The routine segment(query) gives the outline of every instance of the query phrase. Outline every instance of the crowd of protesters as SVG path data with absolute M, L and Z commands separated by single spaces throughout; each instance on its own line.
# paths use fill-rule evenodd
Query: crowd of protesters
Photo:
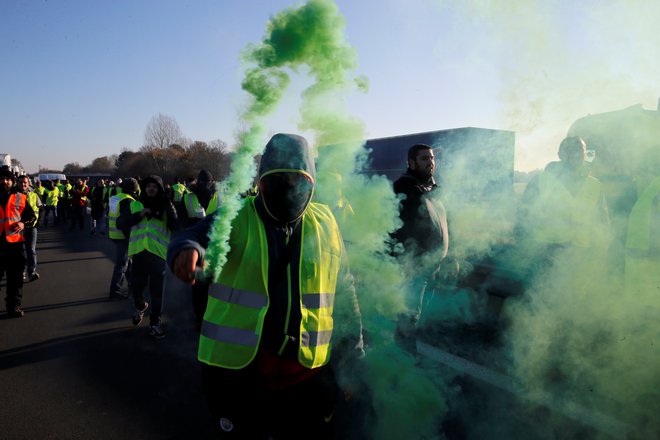
M 167 336 L 162 320 L 164 279 L 168 268 L 182 281 L 191 285 L 192 313 L 200 339 L 199 350 L 204 386 L 219 437 L 232 433 L 250 438 L 276 433 L 293 438 L 304 429 L 326 439 L 332 436 L 331 418 L 338 389 L 326 364 L 330 358 L 333 304 L 348 303 L 351 334 L 344 335 L 351 360 L 364 356 L 360 313 L 352 277 L 344 265 L 344 243 L 330 207 L 312 200 L 317 172 L 305 138 L 294 135 L 277 134 L 268 143 L 260 163 L 257 191 L 246 194 L 232 226 L 226 265 L 220 267 L 214 282 L 199 276 L 201 262 L 218 239 L 211 230 L 223 196 L 211 172 L 201 169 L 195 179 L 175 179 L 169 186 L 157 175 L 109 180 L 33 181 L 27 176 L 14 176 L 7 170 L 0 171 L 0 199 L 4 212 L 0 262 L 7 277 L 7 315 L 21 318 L 21 280 L 38 281 L 36 249 L 37 228 L 65 223 L 71 231 L 88 229 L 90 234 L 108 235 L 117 249 L 108 295 L 114 299 L 133 298 L 132 324 L 138 326 L 149 313 L 149 334 L 157 339 Z M 529 271 L 562 250 L 594 250 L 601 241 L 608 241 L 609 217 L 601 183 L 585 168 L 586 144 L 581 138 L 571 137 L 561 143 L 558 154 L 561 161 L 552 163 L 528 185 L 522 197 L 516 233 L 519 242 L 536 251 L 526 261 Z M 408 287 L 407 310 L 396 323 L 396 339 L 400 347 L 416 356 L 416 335 L 427 286 L 436 281 L 442 265 L 459 268 L 450 257 L 448 219 L 443 205 L 430 200 L 438 193 L 434 175 L 441 150 L 420 143 L 409 148 L 406 172 L 393 184 L 393 191 L 399 195 L 401 228 L 391 233 L 392 255 L 399 260 L 406 273 Z M 626 244 L 642 264 L 657 264 L 660 179 L 652 175 L 631 214 L 631 228 Z M 639 275 L 625 288 L 631 290 L 647 289 L 656 282 L 657 272 L 646 285 Z M 259 398 L 248 405 L 235 405 L 247 388 Z M 254 411 L 271 414 L 264 425 L 251 424 Z M 305 414 L 298 427 L 290 414 Z M 626 270 L 635 266 L 626 260 Z M 236 397 L 229 402 L 223 395 Z

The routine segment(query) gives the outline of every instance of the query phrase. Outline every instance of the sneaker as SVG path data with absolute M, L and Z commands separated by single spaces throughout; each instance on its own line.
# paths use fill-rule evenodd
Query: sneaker
M 13 308 L 9 309 L 8 309 L 7 313 L 8 317 L 13 318 L 23 317 L 24 315 L 24 311 L 19 307 L 21 306 L 15 306 Z
M 140 324 L 144 316 L 144 312 L 148 309 L 148 304 L 145 300 L 142 310 L 136 308 L 136 310 L 133 316 L 132 321 L 133 325 L 136 326 Z
M 38 273 L 34 272 L 33 274 L 29 275 L 29 280 L 30 282 L 38 280 L 40 277 L 40 275 Z
M 157 339 L 164 338 L 166 333 L 160 324 L 156 324 L 158 325 L 152 325 L 150 330 L 149 335 Z

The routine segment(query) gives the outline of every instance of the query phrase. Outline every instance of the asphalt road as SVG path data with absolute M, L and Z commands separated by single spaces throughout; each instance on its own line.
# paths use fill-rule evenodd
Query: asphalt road
M 164 324 L 168 336 L 157 341 L 150 336 L 147 316 L 140 326 L 134 327 L 131 322 L 133 308 L 131 300 L 108 300 L 108 288 L 113 266 L 114 246 L 106 236 L 90 235 L 88 231 L 71 231 L 61 225 L 38 229 L 38 270 L 42 278 L 23 287 L 24 318 L 6 319 L 3 300 L 0 304 L 0 439 L 213 439 L 210 421 L 201 389 L 196 358 L 197 339 L 192 325 L 192 310 L 185 286 L 168 276 L 165 297 Z

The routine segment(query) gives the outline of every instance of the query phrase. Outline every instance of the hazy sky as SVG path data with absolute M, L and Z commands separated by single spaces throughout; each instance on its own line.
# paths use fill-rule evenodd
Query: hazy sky
M 516 130 L 516 169 L 535 169 L 556 158 L 557 145 L 574 120 L 587 114 L 615 110 L 639 103 L 655 110 L 660 92 L 660 58 L 656 55 L 660 44 L 660 1 L 514 1 L 338 0 L 339 10 L 345 16 L 347 39 L 357 50 L 359 66 L 356 73 L 369 78 L 369 92 L 349 97 L 349 111 L 364 121 L 370 138 L 468 126 Z M 73 0 L 25 1 L 0 1 L 0 98 L 0 151 L 20 160 L 29 172 L 36 172 L 39 165 L 59 170 L 69 161 L 87 165 L 96 157 L 120 153 L 125 147 L 136 151 L 142 144 L 147 123 L 158 112 L 175 118 L 188 139 L 206 141 L 221 139 L 231 145 L 247 95 L 239 87 L 243 72 L 239 56 L 247 44 L 261 41 L 268 18 L 284 8 L 301 4 L 284 0 L 104 1 Z M 269 122 L 271 132 L 297 132 L 299 93 L 309 81 L 300 72 L 282 106 Z

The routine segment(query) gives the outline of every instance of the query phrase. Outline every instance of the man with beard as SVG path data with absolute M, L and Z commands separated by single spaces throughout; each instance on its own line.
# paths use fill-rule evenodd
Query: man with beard
M 27 199 L 26 195 L 14 190 L 13 185 L 15 176 L 7 167 L 1 167 L 0 173 L 0 281 L 6 273 L 6 295 L 5 300 L 8 317 L 21 317 L 25 315 L 21 308 L 23 279 L 23 272 L 26 261 L 24 246 L 24 232 L 26 225 L 35 222 L 35 214 Z
M 408 279 L 408 288 L 406 296 L 406 304 L 408 311 L 400 317 L 397 334 L 400 344 L 409 351 L 416 353 L 416 328 L 423 308 L 425 291 L 429 282 L 436 278 L 441 263 L 447 256 L 449 237 L 446 213 L 441 201 L 433 199 L 433 193 L 437 188 L 434 178 L 435 164 L 434 150 L 426 144 L 416 144 L 409 148 L 407 156 L 407 171 L 393 183 L 394 192 L 404 196 L 401 202 L 400 217 L 403 226 L 392 235 L 396 245 L 394 252 L 401 263 Z
M 36 272 L 37 264 L 36 246 L 37 242 L 37 229 L 39 214 L 39 209 L 43 205 L 37 193 L 30 188 L 30 180 L 28 176 L 23 175 L 18 178 L 17 188 L 18 192 L 26 195 L 28 202 L 35 213 L 35 217 L 34 221 L 25 224 L 24 236 L 25 240 L 25 249 L 27 260 L 26 274 L 29 281 L 36 281 L 41 276 Z
M 159 176 L 153 175 L 142 180 L 142 191 L 139 200 L 131 202 L 127 209 L 123 206 L 116 224 L 119 229 L 130 228 L 128 255 L 132 260 L 131 273 L 129 279 L 129 289 L 134 301 L 135 311 L 132 321 L 133 325 L 139 325 L 149 304 L 144 297 L 144 291 L 148 284 L 151 299 L 150 328 L 150 335 L 156 338 L 162 338 L 166 335 L 161 323 L 161 316 L 163 305 L 163 288 L 166 265 L 166 255 L 171 233 L 179 229 L 179 224 L 176 212 L 163 186 L 162 180 Z
M 207 170 L 201 170 L 198 175 L 196 183 L 191 190 L 183 195 L 183 209 L 180 210 L 181 214 L 182 223 L 184 227 L 189 227 L 194 225 L 207 216 L 213 214 L 219 208 L 219 196 L 216 190 L 216 184 L 211 173 Z M 208 282 L 201 280 L 192 285 L 192 302 L 196 329 L 201 329 L 202 319 L 206 308 L 208 289 Z
M 311 201 L 315 182 L 315 166 L 306 139 L 295 135 L 277 134 L 267 143 L 259 168 L 259 194 L 241 199 L 242 206 L 232 223 L 226 264 L 221 267 L 210 267 L 210 271 L 218 274 L 218 281 L 209 287 L 208 304 L 201 330 L 198 358 L 201 363 L 203 387 L 219 438 L 305 438 L 332 438 L 335 406 L 339 391 L 329 361 L 332 352 L 333 360 L 345 350 L 344 363 L 363 354 L 359 309 L 351 278 L 342 262 L 343 242 L 336 222 L 329 207 Z M 168 249 L 168 261 L 175 275 L 185 282 L 195 284 L 196 267 L 202 264 L 208 247 L 221 237 L 208 237 L 216 216 L 209 216 L 193 227 L 181 233 Z

